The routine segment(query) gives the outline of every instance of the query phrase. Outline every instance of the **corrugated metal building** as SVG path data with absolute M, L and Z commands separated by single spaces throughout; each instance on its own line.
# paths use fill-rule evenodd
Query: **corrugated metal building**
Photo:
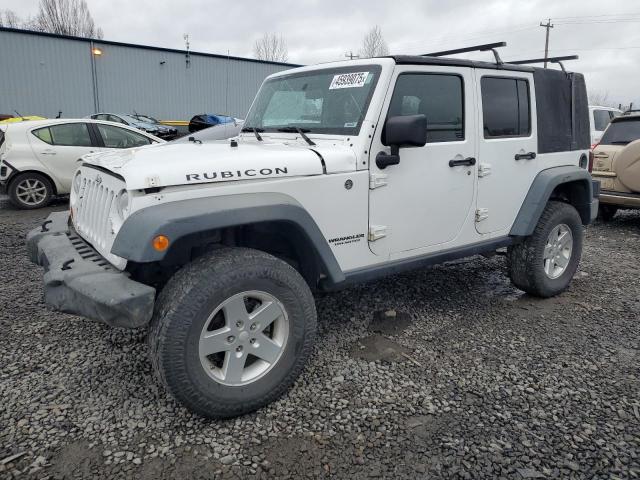
M 245 116 L 256 93 L 265 76 L 297 65 L 219 55 L 168 49 L 5 28 L 0 28 L 0 114 L 15 114 L 14 109 L 23 115 L 37 115 L 54 118 L 61 110 L 63 118 L 80 117 L 99 112 L 130 113 L 134 111 L 163 119 L 188 120 L 193 114 L 206 113 L 227 114 L 241 118 Z M 100 52 L 97 56 L 94 49 Z

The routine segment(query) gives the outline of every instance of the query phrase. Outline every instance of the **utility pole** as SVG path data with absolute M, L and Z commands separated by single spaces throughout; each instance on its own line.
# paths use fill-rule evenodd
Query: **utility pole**
M 546 28 L 545 52 L 545 58 L 544 67 L 546 70 L 547 66 L 547 62 L 546 59 L 548 58 L 549 42 L 550 29 L 554 27 L 551 23 L 551 19 L 549 18 L 547 23 L 545 24 L 541 22 L 539 26 L 544 27 Z
M 359 55 L 355 54 L 351 51 L 350 51 L 345 54 L 345 57 L 349 58 L 351 60 L 358 59 L 359 57 Z

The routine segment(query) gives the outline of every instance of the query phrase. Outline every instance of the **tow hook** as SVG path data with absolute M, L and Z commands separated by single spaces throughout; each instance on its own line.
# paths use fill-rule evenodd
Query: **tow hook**
M 62 265 L 61 270 L 67 270 L 71 269 L 71 266 L 70 266 L 75 260 L 76 259 L 72 259 L 65 261 Z

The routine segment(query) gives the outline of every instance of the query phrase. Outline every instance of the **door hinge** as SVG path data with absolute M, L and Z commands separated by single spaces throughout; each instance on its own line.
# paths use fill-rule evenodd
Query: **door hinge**
M 487 208 L 480 208 L 476 210 L 475 219 L 475 221 L 478 222 L 482 221 L 488 218 L 489 216 L 489 209 Z
M 387 185 L 387 176 L 386 174 L 378 173 L 371 173 L 370 175 L 370 179 L 369 188 L 373 190 L 374 189 Z
M 387 226 L 372 225 L 374 226 L 370 226 L 368 233 L 368 240 L 372 242 L 387 236 Z
M 487 176 L 491 174 L 491 164 L 485 163 L 481 163 L 479 164 L 478 173 L 478 177 L 482 178 Z

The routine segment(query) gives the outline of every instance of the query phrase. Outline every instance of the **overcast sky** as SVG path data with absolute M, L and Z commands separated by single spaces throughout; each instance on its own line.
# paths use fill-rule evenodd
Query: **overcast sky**
M 392 53 L 413 54 L 503 40 L 509 45 L 501 50 L 504 60 L 540 57 L 544 55 L 544 30 L 538 23 L 550 17 L 555 26 L 551 31 L 550 55 L 580 54 L 581 59 L 570 64 L 571 69 L 585 73 L 589 91 L 609 94 L 609 101 L 640 104 L 640 0 L 485 0 L 396 0 L 392 1 L 372 0 L 221 1 L 199 0 L 87 0 L 96 24 L 104 29 L 104 39 L 174 48 L 184 48 L 183 33 L 190 34 L 191 50 L 240 56 L 252 56 L 253 44 L 265 32 L 279 33 L 287 40 L 290 62 L 306 64 L 343 59 L 346 52 L 358 50 L 367 31 L 374 25 L 379 25 Z M 11 9 L 21 16 L 36 15 L 38 0 L 2 0 L 1 7 Z M 473 58 L 490 59 L 490 54 L 478 53 Z

